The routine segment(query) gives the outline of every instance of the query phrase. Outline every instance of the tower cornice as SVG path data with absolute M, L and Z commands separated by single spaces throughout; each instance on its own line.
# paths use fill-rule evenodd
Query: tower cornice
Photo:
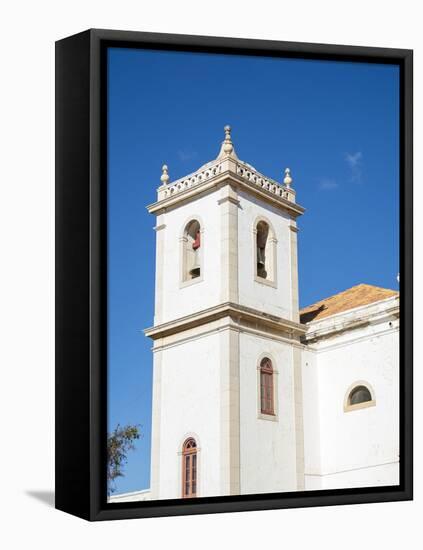
M 230 302 L 226 302 L 198 312 L 151 327 L 144 330 L 145 335 L 149 337 L 153 340 L 161 339 L 179 332 L 183 332 L 196 327 L 227 317 L 233 319 L 236 323 L 259 328 L 267 328 L 273 331 L 280 332 L 293 338 L 297 338 L 305 334 L 307 329 L 305 325 L 259 311 L 255 309 Z
M 221 161 L 209 169 L 197 172 L 175 182 L 171 185 L 161 186 L 158 191 L 160 200 L 147 206 L 148 212 L 154 214 L 175 208 L 196 199 L 199 195 L 210 192 L 228 183 L 238 188 L 254 195 L 277 208 L 285 211 L 295 218 L 303 214 L 306 209 L 289 199 L 289 190 L 260 174 L 250 169 L 243 168 L 239 162 L 227 159 L 227 162 Z

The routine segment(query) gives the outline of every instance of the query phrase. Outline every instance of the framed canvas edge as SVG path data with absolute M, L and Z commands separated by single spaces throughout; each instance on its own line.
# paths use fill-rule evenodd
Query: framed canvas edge
M 73 495 L 70 507 L 63 492 L 56 507 L 89 520 L 102 520 L 289 508 L 409 500 L 413 498 L 413 473 L 412 336 L 412 112 L 413 54 L 412 50 L 351 46 L 283 42 L 275 41 L 93 29 L 57 42 L 57 50 L 62 43 L 89 37 L 89 46 L 83 55 L 89 57 L 89 124 L 85 124 L 83 132 L 89 132 L 89 164 L 86 166 L 86 152 L 79 150 L 74 161 L 85 163 L 85 176 L 79 184 L 88 186 L 89 232 L 82 237 L 89 240 L 88 276 L 89 294 L 89 357 L 77 367 L 79 377 L 84 379 L 83 390 L 84 416 L 87 422 L 88 446 L 78 465 L 88 486 L 81 496 L 80 511 Z M 104 190 L 105 156 L 105 110 L 106 88 L 102 82 L 102 68 L 105 62 L 105 49 L 111 46 L 145 47 L 199 51 L 216 51 L 249 55 L 272 55 L 399 64 L 401 72 L 400 220 L 401 280 L 400 342 L 401 364 L 408 367 L 400 369 L 401 448 L 404 452 L 400 460 L 401 482 L 400 486 L 316 491 L 283 494 L 204 498 L 191 502 L 184 500 L 112 504 L 106 503 L 105 469 L 106 401 L 107 391 L 103 352 L 105 336 L 107 332 L 107 312 L 105 306 L 105 284 L 104 259 L 107 255 L 107 241 L 102 236 L 107 227 Z M 67 427 L 75 424 L 73 407 L 69 405 L 66 411 Z M 62 466 L 68 459 L 64 458 L 64 449 L 56 447 L 56 458 Z M 63 377 L 61 366 L 56 359 L 56 379 Z M 56 275 L 63 276 L 63 266 L 56 264 Z M 56 320 L 67 314 L 56 307 Z M 62 183 L 56 171 L 56 188 L 60 188 Z M 56 135 L 56 148 L 63 149 L 63 145 Z M 57 104 L 55 112 L 62 110 L 64 105 Z M 61 427 L 60 422 L 56 430 L 56 439 Z M 56 304 L 61 301 L 60 295 L 56 300 Z M 58 344 L 64 339 L 59 335 Z M 60 399 L 64 393 L 61 387 Z

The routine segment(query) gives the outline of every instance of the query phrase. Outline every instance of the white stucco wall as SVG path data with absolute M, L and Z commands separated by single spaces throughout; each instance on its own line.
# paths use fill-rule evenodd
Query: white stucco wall
M 240 205 L 238 213 L 238 231 L 239 235 L 238 246 L 239 253 L 238 262 L 238 274 L 239 300 L 240 304 L 257 309 L 287 319 L 292 319 L 291 294 L 291 270 L 290 231 L 289 227 L 290 219 L 288 215 L 261 201 L 240 191 L 239 195 Z M 277 283 L 276 288 L 256 281 L 254 277 L 254 269 L 256 260 L 255 247 L 254 223 L 259 216 L 268 220 L 274 229 L 277 241 L 276 268 Z
M 302 352 L 302 377 L 303 401 L 304 449 L 306 482 L 307 484 L 307 474 L 313 473 L 321 475 L 321 456 L 320 433 L 321 429 L 319 387 L 319 371 L 316 365 L 316 352 L 305 347 Z
M 399 438 L 399 360 L 398 321 L 387 320 L 341 333 L 337 336 L 323 339 L 312 345 L 314 349 L 303 352 L 303 375 L 306 489 L 321 488 L 351 487 L 384 484 L 398 484 Z M 376 405 L 344 412 L 344 402 L 347 392 L 355 382 L 366 382 L 374 392 Z
M 160 401 L 153 404 L 153 416 L 155 406 L 160 408 L 159 493 L 152 498 L 180 498 L 182 490 L 181 476 L 182 472 L 181 452 L 184 440 L 192 435 L 196 439 L 198 447 L 198 496 L 211 496 L 220 494 L 220 361 L 220 343 L 218 334 L 212 334 L 162 350 Z
M 179 206 L 161 216 L 164 225 L 163 235 L 162 294 L 162 306 L 161 319 L 162 323 L 193 313 L 201 311 L 219 303 L 220 299 L 220 284 L 219 269 L 221 238 L 221 211 L 218 204 L 219 190 L 198 198 L 195 202 Z M 202 241 L 201 245 L 202 265 L 201 280 L 193 280 L 192 284 L 181 286 L 181 238 L 186 224 L 193 219 L 198 219 L 202 226 Z
M 399 462 L 387 464 L 343 472 L 325 475 L 324 476 L 308 475 L 305 476 L 305 482 L 306 490 L 332 489 L 347 488 L 374 487 L 378 486 L 397 485 L 399 481 Z
M 291 491 L 297 489 L 296 466 L 296 431 L 294 399 L 293 353 L 291 344 L 245 334 L 239 336 L 239 383 L 235 382 L 239 396 L 228 397 L 228 386 L 234 391 L 234 376 L 237 371 L 238 353 L 226 348 L 229 341 L 217 333 L 189 339 L 160 350 L 160 383 L 153 402 L 152 475 L 152 498 L 179 498 L 181 494 L 182 443 L 189 436 L 194 436 L 199 446 L 198 461 L 198 496 L 232 494 L 236 485 L 241 493 Z M 223 241 L 224 234 L 226 203 L 222 205 L 221 199 L 227 191 L 220 189 L 160 215 L 160 256 L 157 266 L 156 283 L 162 290 L 159 300 L 160 312 L 155 322 L 160 324 L 218 305 L 226 295 L 225 289 Z M 255 198 L 239 192 L 239 204 L 236 208 L 235 231 L 230 235 L 238 241 L 237 275 L 238 281 L 236 293 L 240 304 L 288 319 L 292 318 L 290 217 Z M 276 287 L 255 282 L 254 271 L 256 260 L 254 225 L 258 217 L 267 220 L 273 228 L 277 240 L 276 265 Z M 202 280 L 181 285 L 181 236 L 186 223 L 194 218 L 200 221 L 202 228 Z M 277 389 L 278 415 L 275 421 L 259 418 L 259 404 L 257 359 L 266 352 L 275 362 Z M 239 431 L 240 450 L 233 445 Z M 234 414 L 234 406 L 240 407 L 238 414 Z M 154 419 L 159 419 L 157 429 Z
M 240 439 L 241 494 L 247 494 L 296 490 L 296 456 L 293 364 L 292 347 L 288 344 L 248 334 L 240 334 L 240 422 L 241 426 Z M 260 419 L 258 362 L 265 355 L 269 356 L 277 373 L 275 380 L 276 401 L 277 407 L 275 420 Z
M 108 502 L 113 503 L 133 502 L 138 501 L 145 501 L 151 499 L 151 493 L 149 489 L 145 490 L 137 491 L 124 493 L 108 496 Z

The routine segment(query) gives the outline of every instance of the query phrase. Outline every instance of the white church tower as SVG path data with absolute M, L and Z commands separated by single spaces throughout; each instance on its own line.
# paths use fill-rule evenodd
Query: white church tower
M 304 486 L 304 449 L 300 338 L 305 332 L 305 327 L 299 323 L 296 219 L 305 210 L 296 203 L 289 169 L 285 170 L 284 183 L 278 183 L 259 173 L 250 165 L 238 159 L 231 138 L 231 129 L 227 125 L 219 156 L 189 175 L 170 184 L 168 170 L 164 165 L 157 201 L 147 208 L 157 219 L 155 315 L 153 327 L 144 331 L 154 342 L 153 350 L 154 360 L 151 477 L 151 499 L 247 494 L 302 490 Z

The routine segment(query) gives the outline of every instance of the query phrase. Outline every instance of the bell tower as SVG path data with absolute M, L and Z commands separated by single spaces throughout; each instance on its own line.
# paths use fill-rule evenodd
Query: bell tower
M 152 499 L 227 495 L 301 490 L 304 486 L 304 459 L 300 336 L 306 331 L 299 322 L 298 303 L 297 244 L 296 218 L 305 211 L 296 203 L 290 171 L 286 168 L 282 184 L 272 180 L 238 158 L 232 140 L 230 127 L 226 125 L 224 140 L 216 159 L 203 165 L 195 172 L 172 182 L 164 165 L 156 203 L 147 206 L 148 211 L 156 216 L 156 277 L 154 326 L 144 331 L 153 341 L 154 364 L 151 469 Z

